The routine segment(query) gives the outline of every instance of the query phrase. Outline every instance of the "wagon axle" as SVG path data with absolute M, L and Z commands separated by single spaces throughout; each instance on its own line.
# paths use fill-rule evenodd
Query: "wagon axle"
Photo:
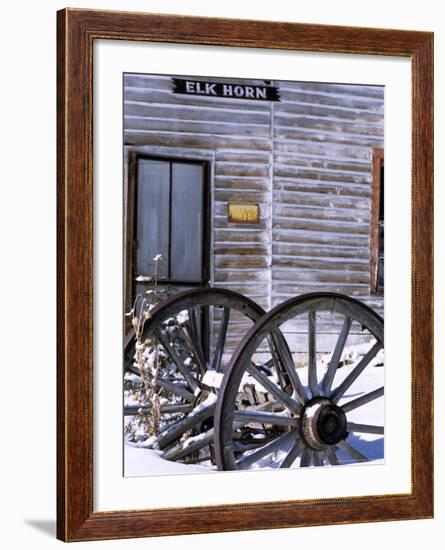
M 335 445 L 346 438 L 347 430 L 347 421 L 346 416 L 342 409 L 330 400 L 323 398 L 316 398 L 306 404 L 300 419 L 300 429 L 301 435 L 308 446 L 315 450 L 324 450 L 326 446 Z

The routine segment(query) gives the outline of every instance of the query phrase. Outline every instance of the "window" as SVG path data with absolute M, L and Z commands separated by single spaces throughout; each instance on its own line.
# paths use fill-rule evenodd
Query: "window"
M 380 295 L 383 294 L 384 286 L 384 153 L 383 149 L 374 149 L 372 163 L 372 195 L 371 220 L 371 293 Z
M 206 163 L 163 158 L 150 158 L 137 155 L 130 157 L 130 164 L 127 208 L 127 247 L 131 246 L 131 253 L 126 257 L 131 269 L 127 268 L 127 298 L 145 290 L 143 281 L 135 282 L 135 278 L 149 278 L 154 276 L 154 257 L 161 253 L 163 259 L 158 263 L 157 281 L 187 287 L 206 284 L 208 276 L 206 243 L 208 231 L 205 177 Z

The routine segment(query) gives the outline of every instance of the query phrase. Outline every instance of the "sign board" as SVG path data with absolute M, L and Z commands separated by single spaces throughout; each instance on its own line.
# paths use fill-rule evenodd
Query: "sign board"
M 173 89 L 173 93 L 198 96 L 219 97 L 229 99 L 243 99 L 269 101 L 280 101 L 279 90 L 277 87 L 266 85 L 245 85 L 237 83 L 221 82 L 213 82 L 193 80 L 186 79 L 172 78 Z
M 228 202 L 228 219 L 229 223 L 259 224 L 260 219 L 260 212 L 258 204 L 246 203 L 240 203 Z

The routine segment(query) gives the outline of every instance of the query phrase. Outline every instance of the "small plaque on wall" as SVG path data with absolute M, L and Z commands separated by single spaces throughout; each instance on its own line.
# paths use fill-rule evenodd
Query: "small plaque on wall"
M 259 224 L 260 219 L 260 212 L 258 204 L 249 203 L 233 202 L 228 202 L 228 219 L 229 223 Z

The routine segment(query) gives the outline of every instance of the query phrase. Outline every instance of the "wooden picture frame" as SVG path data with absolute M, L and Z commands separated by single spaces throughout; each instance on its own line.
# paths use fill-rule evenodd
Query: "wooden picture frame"
M 424 32 L 207 18 L 149 14 L 66 9 L 57 13 L 58 124 L 58 381 L 57 428 L 58 432 L 57 501 L 57 537 L 65 541 L 107 539 L 346 523 L 429 518 L 433 516 L 433 132 L 433 33 Z M 93 511 L 93 155 L 93 45 L 95 40 L 116 40 L 281 49 L 287 50 L 405 57 L 411 59 L 412 73 L 412 327 L 411 355 L 412 359 L 411 491 L 407 493 L 335 498 L 143 510 Z

